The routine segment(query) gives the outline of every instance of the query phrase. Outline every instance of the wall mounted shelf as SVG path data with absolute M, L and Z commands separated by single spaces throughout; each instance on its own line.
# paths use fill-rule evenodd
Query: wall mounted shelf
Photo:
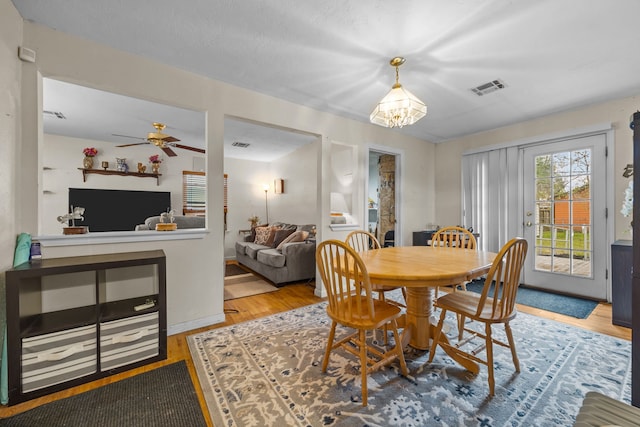
M 159 178 L 162 174 L 145 173 L 133 172 L 125 172 L 113 170 L 95 169 L 90 169 L 78 168 L 78 170 L 81 170 L 83 175 L 83 182 L 86 182 L 86 174 L 112 175 L 129 176 L 141 177 L 156 178 L 157 182 L 157 185 L 159 185 Z

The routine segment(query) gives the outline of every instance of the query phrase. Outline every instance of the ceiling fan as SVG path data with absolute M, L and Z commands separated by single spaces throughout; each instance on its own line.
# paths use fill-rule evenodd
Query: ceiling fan
M 170 135 L 162 133 L 166 126 L 164 123 L 154 122 L 153 125 L 157 132 L 149 132 L 146 138 L 125 135 L 111 134 L 114 136 L 139 139 L 144 140 L 144 142 L 120 145 L 116 147 L 124 147 L 147 144 L 152 144 L 163 150 L 169 157 L 178 156 L 171 148 L 172 147 L 184 149 L 202 153 L 207 152 L 203 149 L 177 144 L 180 140 Z

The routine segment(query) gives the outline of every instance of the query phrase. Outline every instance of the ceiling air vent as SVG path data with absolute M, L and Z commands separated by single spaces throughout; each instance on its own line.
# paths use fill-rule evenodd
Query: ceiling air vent
M 52 111 L 44 110 L 42 114 L 47 115 L 58 118 L 59 119 L 66 119 L 65 115 L 61 112 Z
M 236 141 L 232 143 L 232 146 L 242 148 L 246 148 L 250 146 L 250 144 L 249 143 L 245 143 Z
M 490 82 L 483 84 L 471 89 L 475 93 L 479 96 L 482 96 L 489 93 L 505 88 L 507 86 L 499 78 Z

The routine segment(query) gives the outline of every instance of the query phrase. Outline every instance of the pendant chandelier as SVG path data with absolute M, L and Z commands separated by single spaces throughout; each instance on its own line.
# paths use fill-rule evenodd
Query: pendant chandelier
M 427 111 L 427 106 L 414 95 L 403 87 L 399 82 L 399 68 L 406 60 L 401 57 L 395 57 L 390 60 L 390 65 L 396 68 L 396 81 L 389 93 L 379 102 L 373 111 L 370 116 L 370 121 L 375 124 L 391 128 L 396 127 L 400 127 L 413 124 L 426 115 Z

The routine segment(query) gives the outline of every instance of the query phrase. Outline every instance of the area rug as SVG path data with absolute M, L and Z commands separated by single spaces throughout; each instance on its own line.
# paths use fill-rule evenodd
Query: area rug
M 250 273 L 251 272 L 236 264 L 226 264 L 225 267 L 225 277 L 227 277 L 244 274 Z
M 190 426 L 207 426 L 198 399 L 185 362 L 181 361 L 119 381 L 67 398 L 52 402 L 0 421 L 0 426 L 5 427 L 96 426 L 155 426 L 177 427 Z
M 278 288 L 255 275 L 250 273 L 243 274 L 225 277 L 224 282 L 224 300 L 230 300 L 249 296 L 278 291 Z
M 214 426 L 274 425 L 301 426 L 533 426 L 572 426 L 586 392 L 595 390 L 629 404 L 631 393 L 631 347 L 629 342 L 520 313 L 512 323 L 522 372 L 516 375 L 509 350 L 499 347 L 494 352 L 496 384 L 496 396 L 489 400 L 486 369 L 482 367 L 476 378 L 449 359 L 440 348 L 432 364 L 427 364 L 428 352 L 410 351 L 406 356 L 411 377 L 402 378 L 396 365 L 369 375 L 369 405 L 362 407 L 358 364 L 350 353 L 339 350 L 332 353 L 327 374 L 320 373 L 330 323 L 325 312 L 325 302 L 244 323 L 189 336 L 188 342 Z M 346 331 L 339 329 L 337 337 Z
M 520 304 L 553 312 L 577 318 L 584 319 L 588 317 L 598 304 L 596 301 L 553 293 L 526 287 L 519 286 L 516 302 Z M 484 284 L 484 280 L 476 280 L 467 284 L 467 290 L 472 292 L 481 293 Z

